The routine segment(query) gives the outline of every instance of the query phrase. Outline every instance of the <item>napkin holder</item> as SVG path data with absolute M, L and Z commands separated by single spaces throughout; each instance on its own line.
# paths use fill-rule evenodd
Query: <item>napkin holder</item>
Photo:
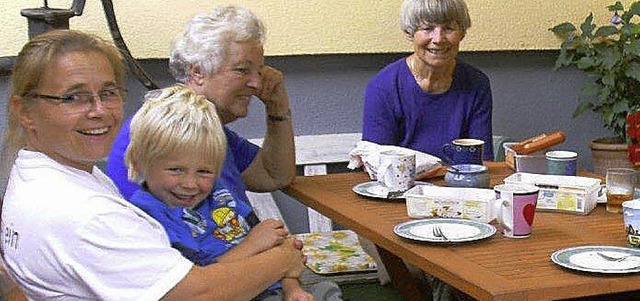
M 516 143 L 504 143 L 503 145 L 505 153 L 505 162 L 509 167 L 517 172 L 538 173 L 542 174 L 546 174 L 547 172 L 546 158 L 545 154 L 548 149 L 545 149 L 531 153 L 527 155 L 521 155 L 511 148 Z
M 449 187 L 444 187 L 428 185 L 416 185 L 404 194 L 406 201 L 407 212 L 410 218 L 429 218 L 433 217 L 469 219 L 487 223 L 494 219 L 495 214 L 492 212 L 493 204 L 495 200 L 495 193 L 492 189 L 471 188 Z
M 571 176 L 553 175 L 549 175 L 526 173 L 514 173 L 503 180 L 508 184 L 522 184 L 520 183 L 532 184 L 540 188 L 536 210 L 544 211 L 561 212 L 584 215 L 588 214 L 596 207 L 598 194 L 601 187 L 601 180 L 594 178 Z

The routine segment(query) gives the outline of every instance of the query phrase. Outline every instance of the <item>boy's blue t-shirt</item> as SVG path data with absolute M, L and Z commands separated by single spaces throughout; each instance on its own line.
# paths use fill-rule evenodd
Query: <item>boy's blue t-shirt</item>
M 251 220 L 256 217 L 249 204 L 234 198 L 230 191 L 225 188 L 224 183 L 217 181 L 211 194 L 197 206 L 192 209 L 181 207 L 171 207 L 156 198 L 145 189 L 140 189 L 131 196 L 130 202 L 143 210 L 163 225 L 172 246 L 181 252 L 183 256 L 200 266 L 205 266 L 216 262 L 218 257 L 222 255 L 243 241 L 251 229 Z M 273 291 L 281 288 L 280 282 L 276 282 L 254 300 L 259 300 L 268 295 Z
M 182 207 L 171 207 L 156 198 L 144 188 L 135 192 L 129 201 L 149 214 L 163 225 L 173 247 L 179 250 L 188 259 L 200 266 L 204 266 L 214 263 L 218 257 L 241 242 L 247 235 L 251 228 L 247 220 L 252 211 L 249 205 L 241 201 L 236 201 L 228 190 L 217 182 L 214 191 L 201 203 L 193 209 Z

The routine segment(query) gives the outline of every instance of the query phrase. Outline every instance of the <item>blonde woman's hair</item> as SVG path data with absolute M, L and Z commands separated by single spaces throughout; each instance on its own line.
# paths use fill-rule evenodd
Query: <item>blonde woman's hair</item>
M 60 57 L 66 54 L 75 52 L 90 53 L 97 53 L 104 56 L 110 64 L 113 70 L 116 83 L 120 86 L 125 86 L 126 69 L 119 50 L 112 44 L 94 35 L 72 30 L 53 30 L 35 37 L 24 45 L 17 57 L 11 73 L 7 105 L 8 119 L 7 129 L 5 129 L 3 146 L 0 155 L 0 199 L 3 198 L 10 170 L 20 149 L 26 146 L 26 134 L 19 122 L 17 115 L 11 108 L 11 99 L 18 98 L 28 108 L 34 105 L 37 99 L 30 97 L 23 97 L 31 92 L 35 91 L 44 80 L 43 75 L 48 68 Z
M 219 176 L 226 154 L 226 138 L 220 121 L 213 104 L 201 95 L 197 95 L 193 89 L 183 85 L 175 85 L 164 89 L 155 90 L 148 93 L 142 106 L 133 117 L 130 126 L 130 143 L 126 151 L 125 160 L 128 170 L 128 178 L 140 184 L 144 181 L 144 175 L 149 169 L 155 159 L 171 154 L 182 153 L 186 156 L 191 155 L 196 148 L 213 161 Z

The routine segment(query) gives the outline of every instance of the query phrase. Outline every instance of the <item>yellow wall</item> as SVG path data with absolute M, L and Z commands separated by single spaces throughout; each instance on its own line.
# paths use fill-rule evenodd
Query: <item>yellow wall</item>
M 398 18 L 401 0 L 259 0 L 245 1 L 197 0 L 113 0 L 121 31 L 132 54 L 138 58 L 166 58 L 173 38 L 182 28 L 187 19 L 196 13 L 206 11 L 218 4 L 236 4 L 245 6 L 259 15 L 267 25 L 268 31 L 266 55 L 324 54 L 329 53 L 377 53 L 410 51 L 410 47 L 399 29 Z M 604 8 L 616 1 L 608 0 L 467 0 L 472 20 L 472 27 L 462 45 L 464 51 L 523 50 L 557 49 L 559 42 L 547 29 L 562 21 L 580 22 L 593 10 L 599 23 L 605 23 L 611 14 Z M 1 0 L 0 9 L 0 56 L 14 56 L 27 40 L 27 20 L 19 14 L 21 9 L 43 6 L 43 0 Z M 71 28 L 90 31 L 109 38 L 109 34 L 101 4 L 99 0 L 87 0 L 83 16 L 71 18 Z M 49 7 L 66 8 L 71 7 L 72 0 L 49 0 Z M 621 1 L 628 4 L 633 1 Z

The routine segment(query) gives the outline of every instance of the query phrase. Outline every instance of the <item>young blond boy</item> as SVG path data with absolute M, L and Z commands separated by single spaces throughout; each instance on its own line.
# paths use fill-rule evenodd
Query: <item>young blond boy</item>
M 226 140 L 224 131 L 213 104 L 186 86 L 177 85 L 148 93 L 144 104 L 131 121 L 131 142 L 127 149 L 125 157 L 130 179 L 141 184 L 142 188 L 133 194 L 130 201 L 159 221 L 164 227 L 173 247 L 179 250 L 187 258 L 201 266 L 219 262 L 238 260 L 267 250 L 282 243 L 290 235 L 281 221 L 267 220 L 257 223 L 252 229 L 253 212 L 249 204 L 234 199 L 232 194 L 224 187 L 223 181 L 217 181 L 225 158 Z M 341 300 L 341 291 L 334 283 L 323 283 L 313 288 L 311 294 L 302 289 L 297 279 L 283 278 L 253 300 Z

